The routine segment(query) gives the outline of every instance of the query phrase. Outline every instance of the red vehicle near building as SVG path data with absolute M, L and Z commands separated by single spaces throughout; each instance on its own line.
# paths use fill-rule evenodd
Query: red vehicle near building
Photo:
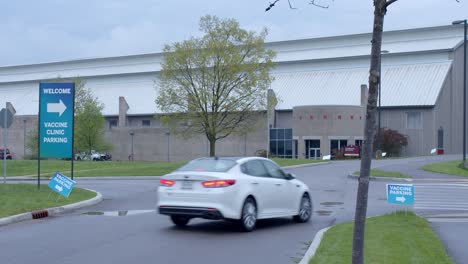
M 7 147 L 6 152 L 6 159 L 12 160 L 10 159 L 12 159 L 12 156 L 9 149 Z M 0 148 L 0 160 L 3 160 L 4 158 L 4 154 L 5 152 L 3 148 Z

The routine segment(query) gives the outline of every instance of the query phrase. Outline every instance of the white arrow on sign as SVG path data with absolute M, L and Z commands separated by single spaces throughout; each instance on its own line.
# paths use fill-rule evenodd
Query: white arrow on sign
M 48 103 L 47 106 L 47 112 L 52 113 L 58 113 L 60 117 L 67 108 L 66 105 L 61 101 L 63 100 L 59 100 L 59 103 Z
M 405 198 L 404 196 L 400 197 L 396 197 L 396 201 L 399 202 L 404 203 L 406 199 Z
M 56 185 L 55 188 L 56 189 L 60 192 L 64 191 L 63 190 L 63 187 L 62 187 L 58 185 Z

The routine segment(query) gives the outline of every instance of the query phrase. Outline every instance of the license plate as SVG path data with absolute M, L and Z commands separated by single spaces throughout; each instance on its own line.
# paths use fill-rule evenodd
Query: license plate
M 182 187 L 180 188 L 185 189 L 189 189 L 189 190 L 193 189 L 193 182 L 191 181 L 182 181 Z

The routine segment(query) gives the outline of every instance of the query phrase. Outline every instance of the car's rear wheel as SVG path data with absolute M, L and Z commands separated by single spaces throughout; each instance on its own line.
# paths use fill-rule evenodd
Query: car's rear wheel
M 188 223 L 190 220 L 190 218 L 189 217 L 181 216 L 173 216 L 175 215 L 171 216 L 171 219 L 174 224 L 179 227 L 185 227 Z
M 255 201 L 251 198 L 249 198 L 251 197 L 247 198 L 243 205 L 241 218 L 239 223 L 242 231 L 249 232 L 253 230 L 255 228 L 257 220 L 257 210 Z
M 308 194 L 304 194 L 301 199 L 299 210 L 299 214 L 294 216 L 293 218 L 296 222 L 300 223 L 304 223 L 309 221 L 311 217 L 312 213 L 312 203 L 310 198 Z

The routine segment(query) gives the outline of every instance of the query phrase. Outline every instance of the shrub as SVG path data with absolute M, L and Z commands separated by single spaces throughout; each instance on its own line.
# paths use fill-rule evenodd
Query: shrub
M 388 156 L 392 157 L 400 155 L 402 148 L 408 144 L 408 138 L 407 136 L 400 133 L 398 131 L 386 128 L 381 128 L 381 146 L 382 152 L 386 152 Z M 374 152 L 377 150 L 377 133 L 375 133 L 373 146 Z

